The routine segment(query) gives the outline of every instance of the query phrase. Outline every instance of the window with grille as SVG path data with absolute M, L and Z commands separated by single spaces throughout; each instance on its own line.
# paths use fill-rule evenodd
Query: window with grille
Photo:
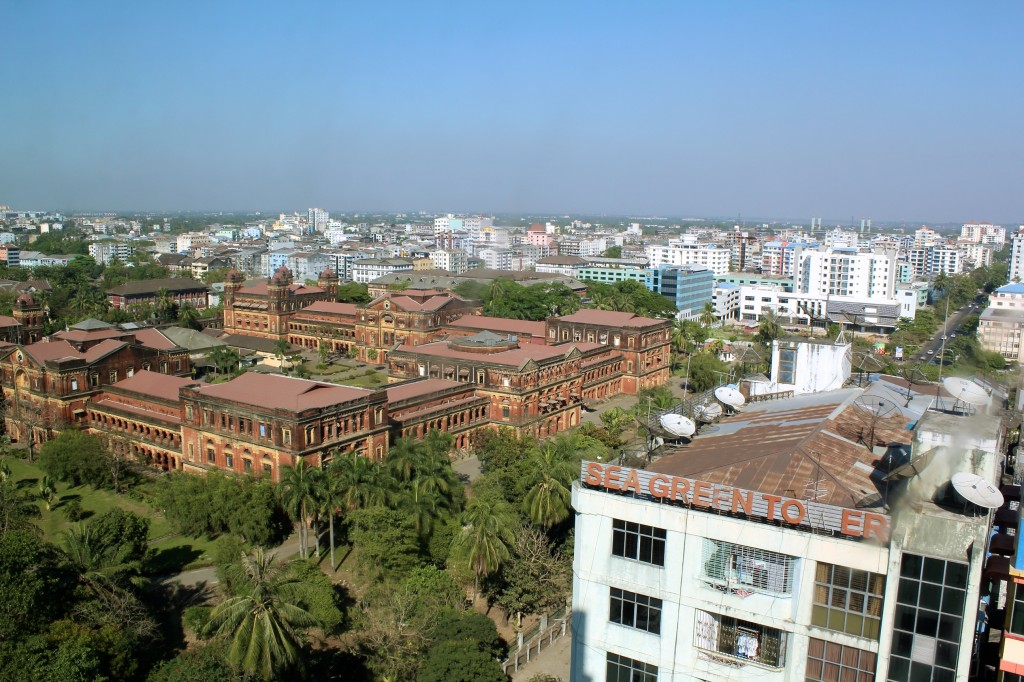
M 702 573 L 705 582 L 716 588 L 744 596 L 751 593 L 766 593 L 780 595 L 792 594 L 793 577 L 795 570 L 795 558 L 778 553 L 715 540 L 704 539 L 702 551 L 703 567 Z
M 883 597 L 885 588 L 885 576 L 841 566 L 819 562 L 816 567 L 812 624 L 827 629 L 877 640 L 879 636 Z
M 649 664 L 609 652 L 606 656 L 607 667 L 606 672 L 606 682 L 657 682 L 658 674 L 657 666 Z
M 609 620 L 613 623 L 646 631 L 655 634 L 660 634 L 662 603 L 661 599 L 651 597 L 615 588 L 610 588 L 610 611 Z
M 739 659 L 745 659 L 768 666 L 778 668 L 784 667 L 787 633 L 770 627 L 730 617 L 697 610 L 694 646 L 703 651 Z
M 1009 628 L 1009 632 L 1018 635 L 1024 635 L 1024 588 L 1019 584 L 1015 584 L 1012 605 L 1012 609 Z
M 613 538 L 612 555 L 621 557 L 659 566 L 664 566 L 665 556 L 666 530 L 635 523 L 613 519 Z
M 871 652 L 818 639 L 811 638 L 809 642 L 806 672 L 805 676 L 806 682 L 838 682 L 842 681 L 859 682 L 874 682 L 877 656 Z

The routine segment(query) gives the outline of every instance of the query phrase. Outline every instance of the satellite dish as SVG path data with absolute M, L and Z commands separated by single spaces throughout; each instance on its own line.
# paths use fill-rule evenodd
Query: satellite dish
M 853 366 L 862 373 L 872 373 L 880 371 L 884 368 L 884 364 L 877 358 L 875 354 L 867 352 L 859 352 L 854 354 Z
M 746 401 L 743 395 L 737 390 L 735 386 L 730 384 L 730 385 L 717 388 L 714 392 L 715 397 L 723 404 L 734 409 L 738 409 L 744 405 Z
M 915 457 L 905 464 L 888 473 L 882 480 L 886 482 L 898 479 L 906 478 L 910 478 L 919 474 L 926 468 L 938 452 L 938 448 L 933 448 Z
M 697 420 L 702 423 L 711 423 L 722 415 L 723 410 L 720 404 L 712 402 L 698 406 L 694 411 L 694 415 Z
M 879 493 L 872 493 L 858 499 L 855 503 L 855 508 L 867 508 L 879 506 L 883 504 L 884 500 L 883 496 Z
M 992 484 L 980 476 L 970 472 L 958 472 L 952 476 L 951 483 L 954 489 L 963 498 L 979 507 L 987 509 L 996 509 L 1002 506 L 1004 499 L 1000 491 Z
M 870 415 L 875 419 L 883 419 L 895 416 L 899 416 L 902 414 L 900 408 L 892 401 L 888 399 L 875 396 L 865 395 L 857 398 L 853 404 L 859 410 Z
M 969 406 L 983 406 L 988 404 L 989 400 L 989 395 L 985 389 L 971 380 L 959 377 L 949 377 L 942 380 L 942 385 L 945 390 L 959 402 Z
M 682 438 L 689 438 L 693 436 L 696 431 L 696 426 L 694 422 L 687 417 L 678 414 L 670 413 L 661 416 L 659 420 L 660 424 L 670 435 Z

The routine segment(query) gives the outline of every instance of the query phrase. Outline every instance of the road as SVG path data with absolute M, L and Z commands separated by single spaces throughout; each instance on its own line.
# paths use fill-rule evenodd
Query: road
M 944 329 L 941 325 L 930 340 L 922 345 L 919 350 L 910 360 L 914 362 L 929 362 L 940 355 L 942 346 L 942 337 L 944 333 L 949 334 L 959 333 L 960 326 L 964 318 L 971 314 L 980 312 L 979 304 L 975 302 L 953 313 L 948 319 Z
M 186 586 L 193 587 L 203 584 L 211 586 L 219 582 L 216 575 L 216 569 L 211 566 L 184 571 L 180 573 L 159 578 L 157 582 L 166 583 L 175 582 Z M 298 533 L 292 533 L 281 546 L 267 550 L 267 554 L 276 554 L 282 560 L 298 554 L 299 548 Z

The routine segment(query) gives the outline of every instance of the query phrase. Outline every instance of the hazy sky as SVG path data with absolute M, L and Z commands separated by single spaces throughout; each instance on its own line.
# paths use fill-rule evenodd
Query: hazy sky
M 484 1 L 184 2 L 1 0 L 0 202 L 23 208 L 188 210 L 233 209 L 425 210 L 810 217 L 948 221 L 967 219 L 1024 222 L 1024 53 L 1021 46 L 1024 6 L 1022 2 L 566 2 Z

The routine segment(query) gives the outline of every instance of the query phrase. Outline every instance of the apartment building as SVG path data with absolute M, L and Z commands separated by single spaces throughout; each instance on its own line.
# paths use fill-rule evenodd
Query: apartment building
M 1024 334 L 1024 284 L 1015 282 L 998 288 L 991 294 L 988 307 L 981 313 L 977 334 L 981 347 L 986 350 L 999 353 L 1008 361 L 1024 361 L 1024 348 L 1022 348 L 1022 334 Z
M 703 311 L 706 304 L 712 301 L 715 285 L 714 273 L 703 265 L 687 265 L 685 266 L 663 266 L 657 270 L 654 290 L 667 298 L 677 307 L 679 319 L 697 319 Z
M 1002 444 L 998 419 L 986 415 L 964 416 L 926 410 L 930 395 L 881 379 L 867 391 L 845 389 L 747 406 L 705 435 L 698 434 L 688 447 L 656 460 L 644 470 L 586 461 L 571 496 L 576 513 L 573 592 L 572 682 L 600 680 L 716 682 L 967 681 L 975 645 L 983 569 L 990 532 L 989 518 L 950 490 L 950 475 L 962 471 L 996 481 Z M 860 404 L 893 404 L 887 417 L 872 420 L 868 429 Z M 901 465 L 908 476 L 881 482 Z
M 729 271 L 731 256 L 731 250 L 714 244 L 691 242 L 686 240 L 672 240 L 666 245 L 648 245 L 645 249 L 645 254 L 651 268 L 659 268 L 665 266 L 701 265 L 711 270 L 716 277 L 726 275 Z
M 799 293 L 808 294 L 813 293 L 867 299 L 892 299 L 894 294 L 896 253 L 892 251 L 861 251 L 850 248 L 835 248 L 822 251 L 806 250 L 799 253 L 797 270 L 795 274 L 795 290 Z
M 457 250 L 450 250 L 443 249 L 430 252 L 430 257 L 433 267 L 437 269 L 445 270 L 454 274 L 461 274 L 465 272 L 469 269 L 468 262 L 468 257 L 465 251 Z
M 802 252 L 810 250 L 816 250 L 819 246 L 817 242 L 809 241 L 769 241 L 762 246 L 760 272 L 765 275 L 792 277 L 796 274 Z
M 981 223 L 966 223 L 962 225 L 959 241 L 968 243 L 989 245 L 999 249 L 1005 244 L 1006 238 L 1006 231 L 1004 227 L 983 222 Z
M 398 258 L 366 258 L 353 261 L 350 267 L 350 275 L 353 282 L 368 283 L 380 277 L 394 273 L 412 271 L 414 266 L 410 260 Z
M 126 261 L 134 254 L 135 250 L 134 244 L 127 242 L 104 241 L 102 242 L 93 242 L 88 245 L 88 250 L 89 254 L 97 263 L 105 265 L 116 259 L 122 262 Z
M 1008 282 L 1019 282 L 1024 281 L 1024 230 L 1013 235 L 1011 239 L 1011 253 L 1008 272 Z

